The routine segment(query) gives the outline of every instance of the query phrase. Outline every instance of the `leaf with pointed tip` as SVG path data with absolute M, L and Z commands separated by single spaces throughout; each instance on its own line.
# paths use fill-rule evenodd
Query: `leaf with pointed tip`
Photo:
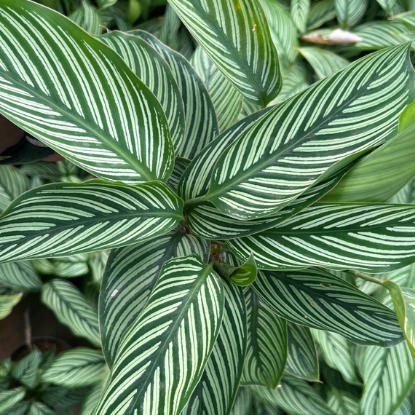
M 332 387 L 327 394 L 327 403 L 330 409 L 331 409 L 338 415 L 358 415 L 358 409 L 359 403 L 357 398 L 346 392 L 338 390 Z
M 310 9 L 310 0 L 291 0 L 291 8 L 290 10 L 292 18 L 300 33 L 300 34 L 306 31 L 306 25 Z
M 378 4 L 384 9 L 387 14 L 391 14 L 392 11 L 396 3 L 396 0 L 377 0 Z
M 87 0 L 82 0 L 81 5 L 72 13 L 68 17 L 75 23 L 87 32 L 92 35 L 99 35 L 102 31 L 101 25 L 102 23 L 102 17 L 98 10 Z
M 319 381 L 319 364 L 317 352 L 314 340 L 309 328 L 288 322 L 287 323 L 288 345 L 288 355 L 285 370 L 286 371 L 298 378 L 313 382 Z
M 21 170 L 14 167 L 10 165 L 0 166 L 0 212 L 3 212 L 12 201 L 23 193 L 29 189 L 29 181 L 25 174 L 21 172 Z
M 0 412 L 2 413 L 6 410 L 12 407 L 23 400 L 26 394 L 26 389 L 23 387 L 16 387 L 18 388 L 10 389 L 5 391 L 1 391 L 0 394 Z
M 312 47 L 303 47 L 298 50 L 313 68 L 318 78 L 319 79 L 323 79 L 345 68 L 349 63 L 348 61 L 332 52 L 320 48 Z
M 173 167 L 173 150 L 166 118 L 162 108 L 155 97 L 133 73 L 115 52 L 101 42 L 95 39 L 59 13 L 32 2 L 21 0 L 2 0 L 0 8 L 2 19 L 2 28 L 0 36 L 0 112 L 16 124 L 80 167 L 101 178 L 135 183 L 152 180 L 166 181 Z
M 308 327 L 335 332 L 342 335 L 352 342 L 363 345 L 377 345 L 385 347 L 389 347 L 403 341 L 403 336 L 399 323 L 394 312 L 373 298 L 365 294 L 342 279 L 322 270 L 316 269 L 311 270 L 284 272 L 260 272 L 252 287 L 268 307 L 278 315 L 291 321 Z
M 30 389 L 34 389 L 38 385 L 39 381 L 39 370 L 42 360 L 42 354 L 39 349 L 35 348 L 32 352 L 17 362 L 13 367 L 11 373 L 12 377 Z
M 152 182 L 134 186 L 129 186 L 118 183 L 114 184 L 98 180 L 81 183 L 62 183 L 47 185 L 26 192 L 12 203 L 0 218 L 0 261 L 5 262 L 28 259 L 65 256 L 78 253 L 89 252 L 129 245 L 161 235 L 173 229 L 182 218 L 182 201 L 162 182 Z
M 41 402 L 34 402 L 30 407 L 29 411 L 27 415 L 57 415 L 56 413 L 47 406 Z
M 219 3 L 214 0 L 169 0 L 170 4 L 196 40 L 226 77 L 231 81 L 244 97 L 264 107 L 277 95 L 281 87 L 281 80 L 279 68 L 278 54 L 273 44 L 265 15 L 260 3 L 256 0 L 227 1 Z
M 25 291 L 36 291 L 41 290 L 43 284 L 36 272 L 31 262 L 27 261 L 20 261 L 18 262 L 0 264 L 0 282 L 8 286 Z
M 283 373 L 287 358 L 287 334 L 286 321 L 277 316 L 268 308 L 251 288 L 246 288 L 244 291 L 247 309 L 248 339 L 246 356 L 241 385 L 261 385 L 275 388 L 280 380 Z
M 112 373 L 112 379 L 94 413 L 98 415 L 145 413 L 178 415 L 186 404 L 201 377 L 221 327 L 224 304 L 224 295 L 221 280 L 209 265 L 204 265 L 196 254 L 168 261 L 164 264 L 157 282 L 143 311 L 124 334 L 118 348 Z
M 335 0 L 324 0 L 316 3 L 311 6 L 308 16 L 307 27 L 308 30 L 312 30 L 318 28 L 327 22 L 335 18 L 337 14 L 335 4 Z
M 113 250 L 110 254 L 104 274 L 100 292 L 100 329 L 101 339 L 104 355 L 108 365 L 113 366 L 115 355 L 122 336 L 126 329 L 137 317 L 143 309 L 157 280 L 160 271 L 164 263 L 172 258 L 184 256 L 196 253 L 201 257 L 204 262 L 208 262 L 210 250 L 209 242 L 192 235 L 186 234 L 181 231 L 175 231 L 149 241 L 124 248 Z
M 348 26 L 353 26 L 357 24 L 362 18 L 366 10 L 368 4 L 368 0 L 335 0 L 337 18 L 340 24 Z
M 182 158 L 178 157 L 175 161 L 175 165 L 172 173 L 168 180 L 167 184 L 176 194 L 177 192 L 178 186 L 181 179 L 186 169 L 189 165 L 191 161 L 185 158 Z

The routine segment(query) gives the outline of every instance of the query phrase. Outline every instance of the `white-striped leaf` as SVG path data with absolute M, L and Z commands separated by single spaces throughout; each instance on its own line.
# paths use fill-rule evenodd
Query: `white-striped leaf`
M 366 10 L 369 0 L 335 0 L 335 4 L 336 8 L 337 18 L 340 24 L 347 26 L 354 26 L 360 21 L 364 14 Z
M 30 407 L 29 411 L 26 415 L 57 415 L 55 411 L 52 410 L 47 406 L 41 402 L 34 402 Z
M 358 415 L 358 409 L 359 403 L 356 397 L 346 392 L 338 390 L 332 387 L 327 394 L 327 403 L 330 409 L 331 409 L 338 415 Z
M 135 186 L 129 186 L 118 183 L 114 184 L 95 180 L 79 184 L 71 183 L 63 183 L 47 185 L 26 192 L 12 203 L 0 218 L 0 261 L 4 262 L 25 259 L 66 256 L 78 253 L 95 251 L 129 245 L 161 235 L 173 229 L 182 218 L 181 208 L 183 203 L 164 183 L 152 182 Z
M 202 48 L 198 46 L 190 61 L 198 74 L 205 84 L 209 92 L 217 114 L 220 131 L 224 131 L 236 121 L 242 109 L 243 103 L 243 97 L 227 78 L 219 71 L 217 67 Z
M 101 382 L 104 376 L 105 362 L 101 351 L 91 349 L 84 347 L 79 347 L 64 352 L 55 358 L 52 362 L 42 374 L 41 381 L 50 384 L 68 387 L 80 387 L 92 385 Z
M 309 12 L 307 24 L 307 29 L 312 30 L 318 28 L 327 22 L 335 18 L 337 14 L 335 4 L 335 0 L 322 0 L 312 5 Z
M 19 262 L 0 264 L 0 282 L 8 286 L 25 291 L 39 291 L 42 287 L 42 282 L 36 272 L 31 262 L 27 261 L 19 261 Z
M 392 348 L 384 348 L 374 347 L 367 350 L 364 357 L 363 366 L 364 392 L 360 403 L 359 410 L 359 415 L 392 415 L 397 408 L 402 404 L 408 393 L 415 379 L 415 365 L 406 343 L 404 342 Z
M 12 407 L 23 400 L 26 394 L 26 389 L 23 387 L 16 387 L 18 388 L 10 389 L 5 391 L 1 391 L 0 394 L 0 412 L 2 413 L 8 409 Z
M 242 289 L 223 279 L 223 284 L 225 299 L 225 304 L 222 325 L 216 342 L 201 378 L 192 395 L 186 408 L 182 411 L 181 415 L 228 415 L 231 411 L 238 389 L 244 364 L 247 342 L 247 329 L 245 300 Z
M 248 387 L 240 387 L 239 389 L 230 415 L 252 415 L 253 400 L 253 396 L 250 392 Z
M 392 11 L 395 6 L 396 2 L 396 0 L 377 0 L 378 4 L 384 9 L 387 14 L 391 14 Z
M 254 289 L 269 308 L 282 317 L 297 324 L 338 333 L 355 343 L 363 345 L 377 345 L 386 347 L 394 345 L 402 341 L 403 337 L 398 321 L 394 312 L 374 299 L 340 278 L 321 270 L 310 270 L 303 271 L 281 272 L 259 272 L 258 276 L 253 285 Z
M 324 359 L 327 364 L 334 369 L 338 370 L 342 375 L 345 381 L 356 384 L 360 383 L 358 378 L 356 372 L 350 346 L 346 338 L 337 333 L 334 333 L 315 329 L 311 329 L 313 335 L 318 345 Z
M 12 201 L 14 199 L 29 189 L 29 181 L 25 174 L 22 173 L 20 169 L 18 169 L 13 166 L 9 165 L 0 166 L 0 212 L 3 212 Z
M 59 321 L 70 328 L 75 335 L 83 337 L 87 339 L 96 346 L 100 346 L 100 341 L 97 312 L 91 307 L 85 297 L 73 284 L 66 280 L 54 279 L 43 285 L 41 301 L 52 310 Z
M 278 406 L 288 413 L 298 415 L 309 415 L 313 414 L 324 415 L 336 415 L 327 406 L 323 399 L 316 393 L 308 383 L 289 374 L 285 374 L 277 390 L 261 386 L 254 386 L 250 387 L 251 392 L 260 400 L 265 402 L 273 406 Z
M 42 354 L 38 348 L 34 348 L 34 350 L 15 364 L 12 369 L 11 374 L 13 378 L 30 389 L 34 389 L 38 385 L 39 381 L 39 370 L 42 360 Z
M 74 22 L 81 27 L 86 31 L 92 35 L 99 35 L 102 31 L 101 25 L 102 23 L 102 17 L 98 10 L 87 0 L 81 0 L 81 5 L 72 13 L 68 17 Z
M 264 107 L 277 95 L 281 87 L 281 81 L 277 51 L 273 44 L 264 12 L 258 0 L 240 0 L 236 3 L 231 0 L 220 2 L 213 0 L 169 0 L 170 4 L 196 40 L 222 72 L 246 98 Z
M 323 79 L 345 68 L 349 63 L 348 61 L 332 52 L 320 48 L 310 47 L 303 47 L 298 50 L 313 68 L 318 78 L 319 79 Z
M 17 290 L 4 285 L 0 285 L 0 320 L 8 316 L 12 311 L 14 306 L 19 303 L 22 297 L 22 293 Z
M 178 415 L 185 406 L 200 378 L 212 350 L 221 326 L 224 303 L 224 295 L 221 280 L 211 267 L 202 263 L 197 255 L 168 260 L 160 271 L 160 276 L 143 311 L 125 333 L 118 348 L 110 384 L 95 411 L 96 415 L 117 415 L 137 413 L 148 413 Z
M 15 405 L 7 410 L 3 412 L 0 413 L 3 415 L 26 415 L 27 413 L 27 411 L 30 405 L 30 401 L 24 401 Z
M 213 203 L 223 213 L 238 219 L 253 219 L 273 214 L 288 204 L 311 186 L 338 161 L 381 143 L 396 135 L 399 116 L 403 109 L 414 98 L 414 71 L 408 59 L 409 43 L 399 47 L 387 49 L 368 55 L 352 64 L 342 71 L 323 80 L 271 110 L 238 138 L 220 157 L 213 171 L 209 192 L 204 198 Z M 319 154 L 315 159 L 309 154 Z
M 176 156 L 192 159 L 197 154 L 219 134 L 219 128 L 217 118 L 212 100 L 205 85 L 191 65 L 183 56 L 166 46 L 151 34 L 139 30 L 135 30 L 128 32 L 143 39 L 151 45 L 168 63 L 175 78 L 182 96 L 185 110 L 185 137 L 180 148 L 176 153 Z
M 157 280 L 160 271 L 164 263 L 172 258 L 190 255 L 196 252 L 206 264 L 209 260 L 210 246 L 209 242 L 179 231 L 175 231 L 152 240 L 125 248 L 116 249 L 111 252 L 104 274 L 100 292 L 100 329 L 101 339 L 104 355 L 109 366 L 113 366 L 115 355 L 122 335 L 127 328 L 137 317 L 143 309 Z
M 309 328 L 288 322 L 287 323 L 288 345 L 288 355 L 285 370 L 296 377 L 313 382 L 319 381 L 319 364 L 317 352 L 314 340 Z
M 3 0 L 0 7 L 0 112 L 16 124 L 80 167 L 99 177 L 110 180 L 117 180 L 133 183 L 157 179 L 166 181 L 173 167 L 173 149 L 166 119 L 162 108 L 152 93 L 129 69 L 117 53 L 88 34 L 62 15 L 35 3 L 22 0 Z
M 307 22 L 310 9 L 310 0 L 291 0 L 291 8 L 290 10 L 292 18 L 301 35 L 305 31 Z
M 172 173 L 168 180 L 167 185 L 176 193 L 178 192 L 178 188 L 180 180 L 191 161 L 185 158 L 176 158 L 175 161 L 175 165 Z
M 403 13 L 393 16 L 392 20 L 393 19 L 397 19 L 402 21 L 406 23 L 410 26 L 415 26 L 415 12 L 413 7 L 412 6 L 410 11 L 406 13 Z
M 244 291 L 246 301 L 247 313 L 248 337 L 246 356 L 241 385 L 260 385 L 275 388 L 280 380 L 283 373 L 287 358 L 287 332 L 286 321 L 275 314 L 268 308 L 251 288 L 246 288 Z
M 84 402 L 83 403 L 82 408 L 81 415 L 92 415 L 101 398 L 103 391 L 103 387 L 100 383 L 93 388 L 87 396 Z
M 165 113 L 169 127 L 174 148 L 177 152 L 183 144 L 185 129 L 185 116 L 183 102 L 179 88 L 168 64 L 147 42 L 138 37 L 117 31 L 114 31 L 98 37 L 98 39 L 116 51 L 124 60 L 128 66 L 149 89 L 154 93 L 161 105 Z

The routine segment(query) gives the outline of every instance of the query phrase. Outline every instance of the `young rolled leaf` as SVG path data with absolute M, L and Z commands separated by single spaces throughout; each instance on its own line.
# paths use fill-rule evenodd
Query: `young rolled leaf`
M 252 287 L 268 307 L 278 315 L 291 321 L 308 327 L 335 332 L 340 334 L 356 344 L 365 345 L 377 345 L 385 347 L 389 347 L 403 341 L 403 336 L 399 323 L 394 312 L 373 298 L 363 293 L 355 287 L 342 279 L 322 270 L 310 269 L 310 270 L 286 272 L 260 272 Z
M 63 183 L 47 185 L 26 192 L 12 203 L 0 218 L 0 262 L 16 261 L 22 259 L 66 256 L 78 253 L 95 251 L 129 245 L 161 235 L 173 229 L 182 218 L 182 202 L 164 183 L 152 182 L 132 187 L 118 183 L 114 184 L 95 180 L 79 184 Z
M 24 385 L 30 389 L 34 389 L 38 385 L 39 379 L 39 370 L 42 360 L 42 354 L 39 349 L 35 348 L 32 352 L 17 362 L 13 367 L 11 374 L 15 380 Z
M 0 166 L 0 212 L 3 212 L 12 201 L 14 199 L 29 189 L 29 181 L 25 174 L 22 173 L 20 169 L 18 169 L 13 166 L 9 165 Z
M 25 291 L 36 291 L 41 290 L 43 284 L 36 272 L 31 262 L 27 261 L 19 261 L 19 262 L 0 264 L 0 282 L 8 286 Z
M 399 116 L 403 109 L 414 98 L 414 72 L 408 57 L 409 43 L 398 47 L 386 49 L 366 56 L 352 64 L 342 71 L 325 79 L 283 103 L 273 108 L 239 137 L 234 143 L 223 152 L 214 168 L 208 194 L 202 198 L 211 202 L 222 212 L 237 219 L 248 220 L 271 215 L 290 203 L 311 186 L 338 161 L 384 142 L 395 135 Z M 310 155 L 319 153 L 317 158 Z
M 352 269 L 372 273 L 388 272 L 415 262 L 415 239 L 410 236 L 415 230 L 415 206 L 407 205 L 377 204 L 340 204 L 317 204 L 305 210 L 278 226 L 265 232 L 239 239 L 232 240 L 227 243 L 237 257 L 244 261 L 253 253 L 259 269 L 297 269 L 318 266 L 336 270 Z
M 405 342 L 391 348 L 381 348 L 377 347 L 369 348 L 365 354 L 363 364 L 364 392 L 359 407 L 359 414 L 364 415 L 392 415 L 397 408 L 402 404 L 408 393 L 415 379 L 415 365 L 412 357 Z
M 245 98 L 264 107 L 277 96 L 282 84 L 280 75 L 278 55 L 271 38 L 270 32 L 264 12 L 257 0 L 226 1 L 219 3 L 214 0 L 169 0 L 169 3 L 176 12 L 198 43 L 206 52 L 222 73 L 229 79 Z
M 337 18 L 340 24 L 347 26 L 354 26 L 360 21 L 364 14 L 366 10 L 369 0 L 335 0 L 335 4 L 336 8 Z
M 94 413 L 98 415 L 145 413 L 167 413 L 173 415 L 178 415 L 187 403 L 202 374 L 219 332 L 223 316 L 224 296 L 221 280 L 209 265 L 203 264 L 197 254 L 168 261 L 164 264 L 157 282 L 143 311 L 125 333 L 118 348 L 112 375 L 112 380 Z
M 23 400 L 26 394 L 26 389 L 23 387 L 19 387 L 15 388 L 3 391 L 0 392 L 0 412 L 2 413 L 8 409 L 12 407 Z
M 348 61 L 332 52 L 323 49 L 311 47 L 303 47 L 298 50 L 309 63 L 313 68 L 318 78 L 319 79 L 323 79 L 345 68 L 349 63 Z
M 308 381 L 315 382 L 319 380 L 319 362 L 315 343 L 309 328 L 288 322 L 287 323 L 288 347 L 288 353 L 285 371 L 297 377 Z
M 149 241 L 124 248 L 113 250 L 109 257 L 102 281 L 100 296 L 100 329 L 101 339 L 104 355 L 108 365 L 113 366 L 115 355 L 123 333 L 141 312 L 146 304 L 164 263 L 173 258 L 190 255 L 195 252 L 207 263 L 209 259 L 210 247 L 208 241 L 200 239 L 195 236 L 175 231 Z
M 93 344 L 97 346 L 101 344 L 99 335 L 98 318 L 96 311 L 90 305 L 85 297 L 73 284 L 68 281 L 59 279 L 54 279 L 44 285 L 42 292 L 42 302 L 52 310 L 59 321 L 70 328 L 75 335 L 83 337 L 87 339 Z
M 55 358 L 42 375 L 41 381 L 45 383 L 75 388 L 92 385 L 101 382 L 104 376 L 105 362 L 101 351 L 91 349 L 84 347 L 79 347 L 64 352 Z
M 305 31 L 308 17 L 310 9 L 310 0 L 291 0 L 291 8 L 290 10 L 292 18 L 299 32 L 302 33 Z
M 249 285 L 253 283 L 257 275 L 257 268 L 254 257 L 252 255 L 245 263 L 238 266 L 234 266 L 226 263 L 216 262 L 215 267 L 221 276 L 231 279 L 232 283 L 238 286 L 244 287 Z
M 283 373 L 287 357 L 287 334 L 286 321 L 277 316 L 268 308 L 251 288 L 245 288 L 245 294 L 247 313 L 248 337 L 247 349 L 241 385 L 260 385 L 275 388 L 280 380 Z
M 161 106 L 153 94 L 131 71 L 119 56 L 111 49 L 89 35 L 61 14 L 32 2 L 21 0 L 3 0 L 0 6 L 1 25 L 0 46 L 0 112 L 16 124 L 80 167 L 101 178 L 135 183 L 152 180 L 166 181 L 173 167 L 173 148 L 165 115 Z

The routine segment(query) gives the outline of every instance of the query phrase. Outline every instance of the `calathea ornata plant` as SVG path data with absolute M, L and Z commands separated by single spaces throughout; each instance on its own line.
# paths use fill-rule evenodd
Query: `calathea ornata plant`
M 391 414 L 403 403 L 415 378 L 414 290 L 397 284 L 392 273 L 415 262 L 415 207 L 410 200 L 387 202 L 414 177 L 413 156 L 415 82 L 408 41 L 367 55 L 276 106 L 267 105 L 277 98 L 283 84 L 278 54 L 260 1 L 170 0 L 169 4 L 199 45 L 190 62 L 146 31 L 112 32 L 94 38 L 59 13 L 27 0 L 0 0 L 0 113 L 97 179 L 46 184 L 31 189 L 12 200 L 0 218 L 0 262 L 9 264 L 111 250 L 103 275 L 99 304 L 99 329 L 92 308 L 84 308 L 81 297 L 70 283 L 56 278 L 41 285 L 42 298 L 74 331 L 100 346 L 110 373 L 104 385 L 94 390 L 87 409 L 95 415 L 149 414 L 231 414 L 255 413 L 322 414 L 348 413 Z M 320 379 L 314 338 L 328 366 L 341 372 L 345 381 L 365 385 L 362 400 L 333 387 L 324 400 L 309 383 Z M 65 368 L 80 359 L 62 356 L 42 377 L 45 383 L 65 379 Z M 357 287 L 355 280 L 383 285 L 381 302 Z M 18 413 L 15 405 L 26 393 L 23 387 L 13 402 L 0 398 L 9 414 Z M 243 102 L 260 110 L 238 121 Z M 351 364 L 352 344 L 360 375 Z M 356 412 L 339 412 L 341 404 Z

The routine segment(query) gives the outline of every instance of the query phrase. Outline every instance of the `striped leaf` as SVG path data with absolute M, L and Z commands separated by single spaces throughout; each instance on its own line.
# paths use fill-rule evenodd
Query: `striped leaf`
M 312 414 L 327 415 L 335 415 L 335 413 L 331 411 L 323 400 L 312 388 L 308 383 L 293 376 L 285 373 L 284 376 L 278 389 L 272 389 L 261 386 L 252 386 L 250 389 L 254 396 L 263 401 L 273 406 L 277 406 L 283 409 L 285 412 L 297 415 L 308 415 Z
M 191 65 L 183 56 L 166 46 L 149 33 L 139 30 L 135 30 L 128 33 L 141 38 L 151 45 L 168 63 L 175 78 L 182 96 L 185 110 L 185 136 L 180 149 L 176 152 L 176 156 L 192 159 L 197 154 L 218 135 L 219 131 L 217 118 L 212 100 L 205 85 Z
M 305 47 L 298 50 L 313 68 L 318 78 L 319 79 L 323 79 L 343 69 L 348 65 L 348 61 L 332 52 L 323 49 L 312 47 Z
M 12 407 L 23 400 L 26 394 L 26 389 L 23 387 L 18 387 L 16 388 L 15 388 L 0 392 L 0 413 L 2 413 L 8 409 Z
M 0 218 L 0 261 L 4 262 L 25 259 L 66 256 L 78 253 L 95 251 L 129 245 L 156 237 L 169 231 L 175 227 L 182 217 L 181 209 L 182 203 L 164 183 L 152 182 L 132 187 L 118 183 L 114 184 L 95 180 L 79 184 L 71 183 L 62 183 L 47 185 L 26 192 L 12 203 Z
M 314 4 L 310 9 L 308 17 L 307 26 L 307 30 L 312 30 L 318 28 L 324 24 L 324 23 L 328 22 L 336 17 L 337 13 L 336 14 L 335 0 L 323 0 Z
M 391 14 L 392 11 L 396 3 L 396 0 L 377 0 L 378 4 L 384 9 L 387 14 Z
M 56 413 L 47 406 L 41 402 L 34 402 L 30 407 L 29 411 L 27 415 L 57 415 Z
M 61 323 L 69 327 L 74 334 L 85 338 L 95 345 L 100 346 L 100 341 L 98 323 L 98 317 L 96 311 L 91 307 L 83 294 L 69 281 L 57 279 L 54 279 L 43 285 L 41 301 L 50 308 Z
M 22 297 L 22 293 L 15 289 L 2 285 L 0 287 L 0 320 L 8 316 L 12 311 L 14 306 L 19 303 Z
M 10 165 L 6 165 L 4 166 L 0 166 L 0 212 L 3 212 L 12 201 L 12 200 L 16 198 L 29 189 L 29 181 L 25 174 L 24 174 L 18 169 Z
M 101 351 L 91 349 L 84 347 L 79 347 L 64 352 L 55 358 L 42 375 L 41 380 L 45 383 L 69 387 L 80 387 L 92 385 L 100 382 L 104 376 L 105 362 Z
M 82 0 L 80 7 L 68 16 L 70 19 L 86 31 L 92 35 L 98 35 L 102 32 L 102 28 L 100 27 L 102 23 L 102 17 L 97 9 L 87 0 Z
M 241 385 L 260 385 L 275 388 L 280 380 L 283 373 L 287 358 L 287 332 L 286 321 L 280 318 L 269 309 L 252 289 L 248 288 L 245 291 L 245 295 L 247 311 L 248 339 L 246 356 Z
M 231 411 L 238 389 L 244 364 L 247 342 L 247 328 L 245 298 L 241 289 L 224 279 L 223 284 L 225 299 L 225 304 L 222 325 L 218 337 L 199 383 L 194 390 L 186 408 L 182 411 L 181 415 L 194 415 L 198 414 L 213 415 L 228 415 Z
M 336 8 L 337 18 L 340 24 L 347 26 L 353 26 L 357 24 L 362 18 L 366 10 L 368 4 L 368 0 L 335 0 L 335 4 Z
M 253 219 L 273 214 L 294 200 L 312 185 L 339 160 L 379 144 L 395 135 L 399 116 L 405 106 L 414 98 L 414 72 L 408 59 L 408 44 L 399 47 L 387 49 L 368 55 L 352 64 L 342 71 L 325 79 L 283 103 L 276 106 L 240 136 L 220 157 L 213 171 L 209 192 L 203 199 L 210 201 L 223 213 L 238 219 Z M 320 155 L 315 159 L 310 156 L 310 152 Z M 364 110 L 364 122 L 360 121 L 363 115 L 357 115 Z M 373 98 L 369 102 L 367 95 Z
M 290 10 L 292 18 L 297 28 L 300 33 L 304 33 L 306 29 L 306 25 L 310 9 L 310 0 L 291 0 L 291 8 Z
M 358 415 L 358 408 L 359 404 L 357 398 L 350 394 L 346 392 L 338 390 L 332 387 L 327 394 L 327 403 L 330 409 L 338 415 Z
M 319 364 L 318 357 L 314 340 L 309 328 L 288 322 L 287 323 L 288 345 L 288 353 L 287 362 L 285 367 L 285 371 L 297 377 L 308 381 L 315 382 L 319 380 Z
M 374 299 L 340 278 L 321 270 L 308 270 L 304 271 L 280 272 L 260 272 L 253 286 L 254 289 L 267 306 L 278 315 L 295 323 L 309 327 L 338 333 L 354 343 L 364 345 L 377 345 L 385 347 L 394 345 L 402 341 L 403 337 L 398 321 L 394 312 Z
M 402 287 L 406 287 L 410 288 L 415 289 L 415 263 L 408 266 L 391 272 L 387 274 L 387 279 L 393 282 Z
M 180 413 L 188 401 L 202 374 L 219 332 L 223 315 L 224 295 L 220 279 L 210 266 L 202 264 L 197 254 L 168 261 L 164 264 L 157 282 L 143 311 L 125 333 L 118 348 L 110 384 L 95 411 L 96 415 L 147 413 L 176 415 Z
M 0 8 L 1 24 L 0 47 L 0 112 L 16 124 L 80 167 L 100 178 L 134 183 L 158 179 L 166 181 L 173 167 L 173 149 L 166 119 L 161 106 L 151 92 L 129 69 L 118 54 L 88 34 L 62 15 L 35 3 L 22 0 L 2 0 Z
M 392 19 L 397 19 L 404 22 L 410 26 L 415 26 L 415 13 L 413 9 L 413 7 L 411 7 L 412 10 L 406 13 L 403 13 L 393 16 Z
M 156 282 L 160 271 L 164 263 L 173 258 L 197 253 L 207 263 L 209 259 L 210 247 L 208 241 L 202 240 L 192 235 L 186 234 L 180 231 L 175 231 L 146 242 L 134 245 L 130 247 L 113 250 L 110 255 L 104 274 L 100 294 L 100 332 L 104 355 L 108 365 L 113 366 L 115 355 L 122 335 L 129 325 L 133 322 L 143 309 Z
M 230 415 L 252 415 L 253 397 L 250 392 L 248 387 L 240 387 L 239 389 Z
M 101 384 L 97 384 L 91 391 L 87 396 L 84 402 L 83 403 L 82 408 L 81 415 L 92 415 L 95 409 L 99 402 L 102 395 L 102 391 L 103 387 Z
M 47 387 L 47 390 L 40 394 L 40 398 L 46 405 L 50 407 L 58 413 L 66 415 L 64 412 L 70 410 L 70 408 L 77 407 L 83 402 L 85 398 L 88 393 L 89 388 L 67 388 L 59 386 L 52 386 Z
M 220 131 L 223 131 L 230 127 L 237 119 L 242 109 L 243 103 L 243 97 L 227 78 L 219 71 L 217 67 L 202 48 L 198 47 L 192 57 L 190 62 L 206 86 L 212 99 L 218 119 Z
M 12 263 L 0 264 L 0 282 L 8 286 L 25 291 L 36 291 L 41 290 L 42 286 L 42 282 L 36 272 L 31 262 L 27 261 L 21 261 Z
M 259 269 L 298 269 L 315 266 L 339 270 L 351 268 L 371 273 L 378 273 L 391 271 L 413 263 L 415 259 L 415 241 L 410 236 L 414 228 L 414 217 L 415 207 L 411 205 L 371 204 L 316 204 L 274 228 L 258 234 L 239 239 L 232 240 L 227 243 L 234 253 L 244 262 L 253 253 Z
M 184 172 L 189 165 L 190 164 L 190 160 L 183 158 L 176 158 L 175 162 L 175 166 L 173 171 L 167 183 L 168 186 L 176 193 L 177 193 L 178 186 L 181 178 L 183 176 Z
M 34 348 L 34 350 L 15 364 L 12 369 L 11 374 L 13 378 L 30 389 L 34 389 L 38 385 L 39 381 L 39 370 L 42 360 L 42 354 L 38 348 Z
M 244 287 L 248 286 L 253 283 L 257 275 L 257 267 L 254 259 L 252 255 L 245 263 L 239 264 L 234 264 L 234 258 L 231 259 L 230 263 L 227 263 L 226 260 L 222 262 L 215 262 L 215 270 L 222 276 L 226 279 L 228 279 L 234 284 L 238 286 Z
M 312 329 L 312 334 L 318 345 L 324 359 L 328 366 L 339 371 L 342 375 L 345 381 L 356 384 L 360 383 L 356 373 L 349 343 L 345 338 L 337 333 L 333 333 L 319 330 Z
M 257 415 L 282 415 L 283 413 L 281 409 L 276 406 L 270 405 L 261 401 L 255 398 L 254 403 L 254 414 Z
M 279 69 L 278 54 L 273 44 L 265 15 L 258 0 L 240 0 L 236 2 L 229 0 L 220 3 L 214 0 L 169 0 L 170 4 L 198 43 L 206 52 L 219 69 L 234 85 L 244 97 L 264 107 L 277 95 L 281 87 L 281 79 Z
M 406 343 L 402 343 L 392 348 L 381 348 L 377 347 L 369 348 L 365 354 L 363 364 L 364 392 L 359 407 L 359 415 L 392 415 L 397 408 L 402 404 L 412 385 L 415 378 L 415 365 L 407 346 Z
M 4 415 L 26 415 L 30 405 L 30 401 L 24 401 L 17 404 L 5 411 L 0 414 Z
M 154 93 L 161 105 L 165 113 L 169 127 L 174 148 L 177 152 L 183 144 L 185 129 L 185 116 L 183 102 L 180 91 L 170 68 L 166 61 L 145 41 L 139 37 L 116 31 L 98 37 L 99 40 L 107 45 L 117 52 L 124 60 L 128 66 L 149 89 Z

